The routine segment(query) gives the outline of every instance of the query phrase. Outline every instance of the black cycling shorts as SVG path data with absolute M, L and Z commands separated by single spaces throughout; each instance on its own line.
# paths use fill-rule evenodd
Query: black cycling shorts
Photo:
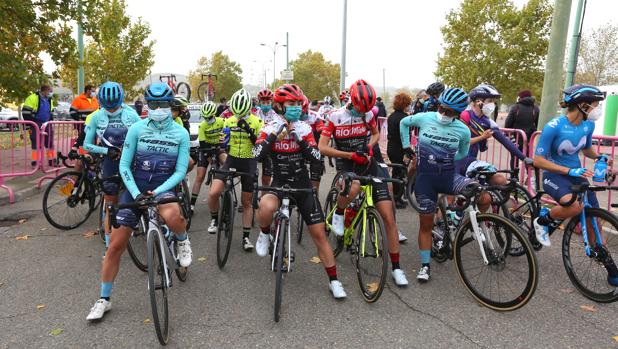
M 306 225 L 309 226 L 316 224 L 323 223 L 325 220 L 323 211 L 316 193 L 314 196 L 312 193 L 296 193 L 290 196 L 293 200 L 293 203 L 297 206 Z M 293 188 L 312 188 L 311 182 L 305 180 L 294 182 L 292 186 L 290 183 L 284 183 L 289 185 Z M 278 197 L 281 202 L 283 194 L 276 192 L 270 192 Z M 273 187 L 280 187 L 283 185 L 275 181 L 270 185 Z
M 273 176 L 273 166 L 272 159 L 268 156 L 262 160 L 262 176 L 271 177 Z
M 226 171 L 232 168 L 239 172 L 243 172 L 251 174 L 251 176 L 241 176 L 241 188 L 242 192 L 253 193 L 254 187 L 254 176 L 257 170 L 257 163 L 255 159 L 251 158 L 238 158 L 228 155 L 226 160 L 221 169 Z M 221 173 L 217 173 L 213 178 L 225 181 L 226 175 Z
M 197 166 L 200 167 L 207 168 L 209 164 L 208 160 L 214 155 L 218 162 L 219 156 L 218 158 L 219 153 L 218 149 L 215 150 L 211 150 L 207 151 L 199 150 L 197 156 Z
M 368 166 L 360 166 L 349 160 L 341 159 L 340 163 L 342 171 L 348 172 L 352 172 L 358 175 L 365 176 L 372 176 L 384 178 L 390 178 L 388 172 L 380 169 L 376 161 L 372 161 Z M 380 183 L 372 182 L 372 194 L 374 202 L 387 201 L 391 201 L 391 197 L 389 192 L 387 182 Z
M 320 181 L 325 169 L 324 159 L 322 158 L 319 162 L 314 161 L 310 162 L 310 177 L 311 181 L 321 182 Z

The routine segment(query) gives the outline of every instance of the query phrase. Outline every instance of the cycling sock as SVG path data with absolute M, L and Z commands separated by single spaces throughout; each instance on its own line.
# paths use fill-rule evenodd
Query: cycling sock
M 191 205 L 195 205 L 199 194 L 192 193 L 191 198 Z
M 421 263 L 424 265 L 425 264 L 429 264 L 430 260 L 431 250 L 420 250 Z
M 186 230 L 185 232 L 181 234 L 177 234 L 175 235 L 175 239 L 178 241 L 183 241 L 187 240 L 188 236 Z
M 330 267 L 325 267 L 325 269 L 330 281 L 338 280 L 337 276 L 336 265 L 334 265 Z
M 106 248 L 109 247 L 110 239 L 110 234 L 105 234 L 105 244 Z
M 270 227 L 271 226 L 266 226 L 268 227 L 261 227 L 261 232 L 264 234 L 269 235 L 271 234 Z
M 218 221 L 218 212 L 211 212 L 211 219 L 215 221 L 216 224 Z
M 251 231 L 251 227 L 243 227 L 243 239 L 245 238 L 249 238 L 250 233 Z
M 550 215 L 550 212 L 547 212 L 547 214 L 543 216 L 540 216 L 537 221 L 540 224 L 546 226 L 548 226 L 555 221 L 554 220 Z
M 344 215 L 345 209 L 346 208 L 339 208 L 338 205 L 335 211 L 335 214 L 340 215 Z
M 110 298 L 113 285 L 113 282 L 101 282 L 101 286 L 100 297 L 108 301 L 109 301 Z
M 399 261 L 400 255 L 399 253 L 389 253 L 391 261 L 392 266 L 392 270 L 401 269 Z

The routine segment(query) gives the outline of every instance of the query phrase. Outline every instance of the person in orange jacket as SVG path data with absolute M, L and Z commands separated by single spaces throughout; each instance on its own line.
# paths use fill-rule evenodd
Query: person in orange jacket
M 86 117 L 91 113 L 100 108 L 96 96 L 96 87 L 92 85 L 86 85 L 83 93 L 74 98 L 71 104 L 70 111 L 70 115 L 73 120 L 78 121 L 85 121 Z

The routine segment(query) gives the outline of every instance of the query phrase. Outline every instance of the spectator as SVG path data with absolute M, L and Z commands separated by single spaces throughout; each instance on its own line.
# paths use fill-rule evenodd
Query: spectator
M 70 109 L 70 115 L 73 120 L 78 121 L 85 121 L 87 116 L 99 108 L 98 102 L 96 96 L 96 87 L 92 85 L 86 85 L 83 93 L 74 98 L 71 104 Z
M 140 115 L 140 118 L 143 110 L 143 107 L 144 105 L 142 100 L 141 99 L 137 99 L 134 104 L 135 109 L 139 117 Z
M 53 121 L 52 112 L 55 108 L 53 99 L 52 101 L 53 91 L 50 85 L 42 85 L 40 90 L 29 95 L 25 100 L 22 107 L 22 116 L 24 120 L 35 122 L 38 128 L 48 121 Z M 47 158 L 49 162 L 49 166 L 53 166 L 55 157 L 53 138 L 53 128 L 50 128 L 43 140 L 43 145 L 46 149 Z M 31 157 L 31 166 L 37 166 L 38 154 L 37 143 L 35 130 L 30 129 Z
M 423 111 L 423 106 L 425 102 L 428 98 L 428 96 L 425 90 L 423 89 L 418 92 L 416 96 L 416 99 L 412 107 L 411 114 L 415 114 L 419 113 Z
M 523 90 L 519 92 L 517 99 L 516 104 L 511 107 L 505 122 L 505 128 L 518 129 L 524 131 L 528 140 L 537 129 L 537 125 L 539 116 L 539 109 L 535 104 L 535 99 L 529 90 Z M 523 143 L 523 139 L 520 137 L 517 143 L 518 148 L 523 152 L 523 147 L 528 145 Z M 515 168 L 517 165 L 516 159 L 512 158 L 511 163 L 511 169 Z
M 384 104 L 381 97 L 377 97 L 375 106 L 378 107 L 378 112 L 377 117 L 385 117 L 387 116 L 387 112 Z
M 227 104 L 227 100 L 224 96 L 220 99 L 220 103 L 218 107 L 217 106 L 216 114 L 217 118 L 219 116 L 228 108 Z
M 387 154 L 391 162 L 392 163 L 403 164 L 403 158 L 404 154 L 400 134 L 400 121 L 407 116 L 406 111 L 412 102 L 411 96 L 406 93 L 402 92 L 394 96 L 393 105 L 393 113 L 387 118 L 387 129 L 388 133 L 387 144 Z M 403 198 L 405 188 L 401 184 L 393 183 L 393 191 L 396 207 L 401 209 L 406 207 L 406 203 Z M 393 178 L 403 178 L 408 173 L 403 169 L 397 168 L 393 168 L 392 174 Z

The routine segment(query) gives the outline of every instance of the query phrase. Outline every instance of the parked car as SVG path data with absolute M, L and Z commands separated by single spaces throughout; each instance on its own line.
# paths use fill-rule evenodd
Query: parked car
M 70 103 L 66 102 L 60 101 L 54 110 L 53 114 L 54 120 L 70 121 L 72 119 L 70 115 Z
M 2 121 L 11 120 L 19 120 L 19 116 L 17 111 L 9 108 L 1 108 L 0 111 L 0 129 L 7 129 L 12 130 L 13 126 L 7 123 L 2 123 Z
M 202 121 L 201 114 L 201 104 L 197 105 L 191 104 L 188 107 L 189 113 L 190 111 L 191 116 L 189 120 L 190 126 L 190 133 L 191 147 L 199 147 L 198 135 L 199 125 Z

